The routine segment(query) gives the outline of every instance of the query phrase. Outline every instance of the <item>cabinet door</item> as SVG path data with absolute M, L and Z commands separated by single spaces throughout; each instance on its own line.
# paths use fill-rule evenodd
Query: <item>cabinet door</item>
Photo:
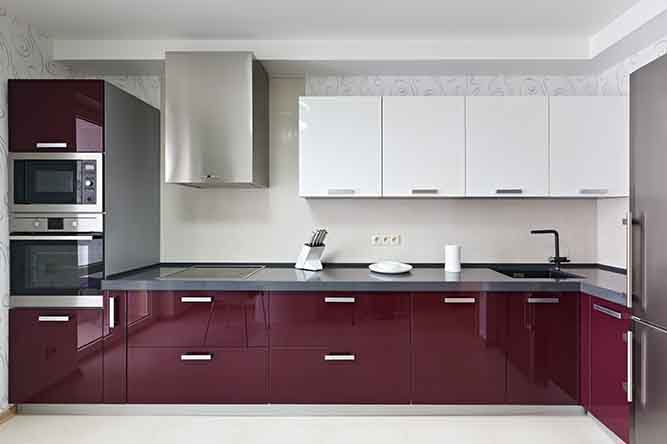
M 550 97 L 550 192 L 552 196 L 627 196 L 629 192 L 628 180 L 629 132 L 628 97 L 563 97 Z
M 307 292 L 271 292 L 270 311 L 270 339 L 272 347 L 348 347 L 392 345 L 408 347 L 410 342 L 410 293 L 389 293 Z
M 505 296 L 474 293 L 425 293 L 414 295 L 413 362 L 413 402 L 431 404 L 504 404 L 506 393 L 506 365 L 505 346 L 507 309 Z
M 465 191 L 465 97 L 417 97 L 384 97 L 382 109 L 383 155 L 383 196 L 396 197 L 406 197 L 463 196 Z
M 128 348 L 128 402 L 133 403 L 202 404 L 213 403 L 268 403 L 267 383 L 268 353 L 266 349 L 169 348 Z
M 381 158 L 382 142 L 381 119 L 381 97 L 300 97 L 299 102 L 299 194 L 303 197 L 379 197 L 381 193 Z
M 157 292 L 128 292 L 128 347 L 183 347 L 200 346 L 223 347 L 243 347 L 247 346 L 244 306 L 250 294 L 229 292 L 222 293 L 197 291 L 183 292 L 155 291 Z
M 126 391 L 126 365 L 127 349 L 126 324 L 126 291 L 114 291 L 104 293 L 103 345 L 104 353 L 104 392 L 103 397 L 105 403 L 123 403 L 127 402 Z
M 271 349 L 270 391 L 272 403 L 291 403 L 342 404 L 346 403 L 367 404 L 408 404 L 410 400 L 410 348 L 406 346 L 383 343 L 374 346 L 364 346 L 332 347 L 324 349 Z
M 581 294 L 580 299 L 580 390 L 580 403 L 586 410 L 590 410 L 591 398 L 591 332 L 591 309 L 592 307 L 591 296 L 587 294 Z
M 499 197 L 526 196 L 548 196 L 548 112 L 547 97 L 475 97 L 467 97 L 466 150 L 466 196 L 495 196 Z
M 593 415 L 626 442 L 629 442 L 630 406 L 625 389 L 627 381 L 627 348 L 627 333 L 631 327 L 630 314 L 625 308 L 593 297 L 591 319 L 591 402 L 590 410 Z
M 10 80 L 8 88 L 9 142 L 11 152 L 103 152 L 104 98 L 104 82 L 96 80 Z
M 41 309 L 15 308 L 10 311 L 10 402 L 18 404 L 33 403 L 101 403 L 103 399 L 103 309 Z
M 508 402 L 515 404 L 558 405 L 579 404 L 579 293 L 546 293 L 508 294 L 509 315 L 508 328 Z

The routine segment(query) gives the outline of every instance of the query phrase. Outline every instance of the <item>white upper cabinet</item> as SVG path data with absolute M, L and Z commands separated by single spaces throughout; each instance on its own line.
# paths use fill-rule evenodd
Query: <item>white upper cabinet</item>
M 550 102 L 550 179 L 551 195 L 568 197 L 573 196 L 584 197 L 625 196 L 629 194 L 628 176 L 629 140 L 629 123 L 627 97 L 551 97 Z
M 414 97 L 383 97 L 383 196 L 394 197 L 411 197 L 463 196 L 465 191 L 465 97 Z
M 382 130 L 381 125 L 381 97 L 300 97 L 299 102 L 299 194 L 303 197 L 381 197 Z
M 482 97 L 467 97 L 467 112 L 466 135 L 467 139 L 466 160 L 466 196 L 475 196 L 518 197 L 525 196 L 549 196 L 548 102 L 547 97 L 508 97 L 504 96 Z

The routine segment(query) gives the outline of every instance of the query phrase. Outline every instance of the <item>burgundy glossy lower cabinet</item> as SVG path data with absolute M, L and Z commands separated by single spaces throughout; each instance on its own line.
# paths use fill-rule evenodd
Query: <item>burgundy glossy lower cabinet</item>
M 268 403 L 267 380 L 267 351 L 262 349 L 231 349 L 209 348 L 202 349 L 170 348 L 128 348 L 128 402 L 133 403 L 201 404 L 214 403 L 218 404 L 233 403 Z
M 225 292 L 204 292 L 200 291 L 184 292 L 153 292 L 131 291 L 128 295 L 128 347 L 190 347 L 194 346 L 219 347 L 244 347 L 249 346 L 266 347 L 268 339 L 267 332 L 267 306 L 266 297 L 263 293 Z
M 127 372 L 127 355 L 126 318 L 127 312 L 125 291 L 111 291 L 104 294 L 103 346 L 104 354 L 104 380 L 103 397 L 105 403 L 127 403 L 127 396 L 126 392 L 127 382 L 126 376 Z
M 413 402 L 431 404 L 501 404 L 505 402 L 506 392 L 506 358 L 505 353 L 507 306 L 507 296 L 500 294 L 460 293 L 422 293 L 414 295 L 413 357 L 414 361 L 413 386 Z
M 396 347 L 409 346 L 410 340 L 410 293 L 402 293 L 297 292 L 272 292 L 270 296 L 270 323 L 272 347 L 303 347 L 370 346 L 391 345 Z
M 590 410 L 591 402 L 591 321 L 592 298 L 589 294 L 580 294 L 580 373 L 579 377 L 580 383 L 580 403 L 586 410 Z
M 10 360 L 9 364 L 10 380 L 10 402 L 18 404 L 35 403 L 102 403 L 104 399 L 103 394 L 103 310 L 98 308 L 72 309 L 49 309 L 15 308 L 10 310 Z
M 628 401 L 625 386 L 627 379 L 627 332 L 631 329 L 630 312 L 624 307 L 592 297 L 591 326 L 591 376 L 590 383 L 591 389 L 590 410 L 593 415 L 626 442 L 629 442 L 630 419 L 631 415 L 630 410 L 631 405 Z
M 271 402 L 297 404 L 304 403 L 327 404 L 406 404 L 410 402 L 410 353 L 407 347 L 385 345 L 377 347 L 355 347 L 328 349 L 272 349 L 270 359 L 270 384 Z
M 508 402 L 514 404 L 561 405 L 579 404 L 579 321 L 580 313 L 578 293 L 544 293 L 507 294 L 509 308 L 507 349 L 508 365 Z

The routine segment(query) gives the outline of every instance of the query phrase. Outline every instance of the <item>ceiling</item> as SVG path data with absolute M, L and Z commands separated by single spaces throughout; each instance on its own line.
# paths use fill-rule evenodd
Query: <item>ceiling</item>
M 365 0 L 95 0 L 4 0 L 4 5 L 9 13 L 34 26 L 55 39 L 89 40 L 96 39 L 280 39 L 288 40 L 369 39 L 421 39 L 461 37 L 469 38 L 551 36 L 591 37 L 640 0 L 560 0 L 547 2 L 538 0 Z

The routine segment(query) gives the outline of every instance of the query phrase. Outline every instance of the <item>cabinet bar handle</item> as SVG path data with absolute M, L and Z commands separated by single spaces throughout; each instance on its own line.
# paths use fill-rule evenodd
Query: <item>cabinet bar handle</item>
M 39 142 L 34 145 L 38 149 L 45 149 L 62 148 L 66 148 L 68 147 L 68 143 L 63 142 L 55 143 L 49 143 Z
M 211 303 L 213 299 L 211 298 L 213 297 L 181 297 L 180 299 L 182 303 Z
M 326 354 L 324 357 L 324 361 L 355 361 L 357 357 L 353 354 Z
M 597 304 L 593 304 L 593 308 L 597 311 L 617 319 L 622 319 L 622 314 L 618 312 L 599 305 Z
M 210 354 L 184 354 L 180 356 L 181 361 L 211 361 L 214 355 Z
M 411 194 L 416 195 L 430 195 L 437 194 L 439 193 L 439 189 L 435 188 L 417 188 L 411 190 Z
M 109 329 L 111 329 L 115 328 L 115 298 L 110 296 L 109 301 Z
M 609 190 L 607 189 L 591 189 L 585 188 L 579 190 L 579 194 L 584 195 L 604 195 L 608 194 Z
M 328 195 L 352 195 L 356 193 L 356 190 L 352 189 L 328 189 Z
M 69 322 L 70 320 L 70 316 L 38 316 L 38 321 L 41 322 Z
M 495 193 L 498 194 L 523 194 L 523 189 L 521 188 L 506 188 L 504 189 L 496 189 Z
M 560 302 L 559 298 L 528 298 L 527 300 L 528 304 L 557 304 Z
M 444 303 L 449 304 L 472 304 L 476 303 L 476 299 L 474 298 L 458 298 L 446 297 L 444 298 L 443 299 Z
M 10 240 L 24 240 L 31 241 L 29 240 L 46 241 L 92 241 L 94 237 L 89 235 L 75 236 L 65 236 L 31 235 L 13 235 L 15 236 L 10 236 Z
M 633 379 L 633 331 L 628 331 L 626 336 L 627 344 L 627 386 L 626 390 L 627 400 L 628 404 L 633 402 L 634 377 Z M 644 382 L 642 380 L 642 385 Z
M 354 303 L 356 302 L 356 298 L 354 297 L 325 297 L 324 300 L 325 303 Z

